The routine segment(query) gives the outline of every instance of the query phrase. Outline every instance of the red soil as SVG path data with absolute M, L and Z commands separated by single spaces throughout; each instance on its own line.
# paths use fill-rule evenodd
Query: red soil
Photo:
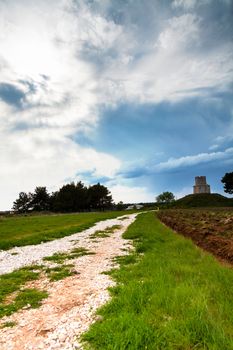
M 233 265 L 233 209 L 229 208 L 223 209 L 219 209 L 214 209 L 173 209 L 163 210 L 158 213 L 158 216 L 162 222 L 177 232 L 191 239 L 200 247 L 210 252 L 217 257 Z

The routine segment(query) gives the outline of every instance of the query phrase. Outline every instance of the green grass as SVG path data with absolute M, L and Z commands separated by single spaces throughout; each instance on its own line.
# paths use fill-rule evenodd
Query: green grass
M 129 219 L 130 218 L 126 216 L 119 219 L 121 220 L 122 221 Z
M 90 239 L 103 238 L 109 237 L 111 233 L 112 233 L 116 230 L 121 228 L 121 225 L 114 225 L 110 227 L 108 227 L 104 230 L 99 230 L 95 231 L 91 236 L 90 234 Z
M 47 268 L 45 271 L 47 275 L 51 282 L 60 280 L 73 275 L 77 273 L 72 270 L 72 266 L 73 267 L 75 266 L 71 264 L 72 265 L 66 265 L 58 266 L 51 268 Z
M 40 277 L 41 266 L 34 266 L 22 268 L 11 273 L 0 276 L 0 318 L 4 316 L 8 316 L 17 311 L 25 306 L 30 305 L 30 307 L 37 307 L 40 305 L 40 301 L 47 296 L 46 292 L 35 289 L 21 289 L 27 282 L 35 280 Z M 14 293 L 16 293 L 10 302 L 6 302 L 7 298 Z M 33 270 L 37 270 L 36 272 Z
M 169 206 L 176 208 L 180 208 L 211 207 L 233 207 L 233 198 L 229 198 L 216 193 L 212 193 L 208 194 L 191 194 L 177 200 L 171 205 Z
M 22 268 L 11 273 L 5 274 L 1 276 L 0 277 L 0 303 L 4 303 L 3 302 L 8 295 L 18 290 L 27 282 L 38 279 L 40 275 L 40 273 L 39 272 L 35 272 L 32 270 L 36 267 L 35 266 L 31 267 L 27 268 L 28 267 Z
M 51 256 L 44 257 L 43 260 L 46 261 L 52 261 L 52 262 L 60 264 L 65 262 L 66 260 L 70 260 L 78 258 L 85 255 L 91 255 L 96 254 L 92 252 L 87 250 L 87 249 L 82 247 L 78 247 L 73 249 L 69 252 L 65 253 L 56 253 Z
M 112 300 L 106 305 L 100 309 L 98 313 L 103 316 L 103 320 L 97 321 L 83 337 L 87 349 L 116 350 L 134 350 L 138 349 L 159 350 L 169 349 L 184 350 L 204 349 L 219 350 L 233 350 L 233 273 L 232 269 L 222 266 L 211 256 L 197 248 L 191 241 L 178 235 L 160 223 L 153 213 L 147 213 L 139 216 L 123 236 L 127 239 L 132 239 L 136 249 L 132 255 L 116 259 L 120 264 L 120 270 L 112 270 L 112 277 L 117 281 L 117 285 L 110 289 Z
M 1 326 L 0 324 L 0 329 L 3 328 L 11 328 L 15 326 L 16 326 L 17 323 L 12 321 L 8 321 L 10 322 L 4 322 Z
M 51 268 L 41 265 L 33 265 L 16 270 L 10 273 L 6 274 L 0 276 L 0 319 L 4 316 L 8 316 L 17 311 L 28 305 L 29 308 L 39 307 L 41 300 L 47 297 L 48 295 L 46 291 L 42 291 L 35 289 L 29 289 L 24 287 L 26 283 L 40 278 L 42 273 L 52 282 L 60 280 L 75 274 L 78 273 L 71 269 L 75 266 L 71 264 L 68 264 L 60 266 L 52 267 Z M 75 248 L 71 254 L 76 255 L 85 255 L 90 253 L 82 248 Z M 8 327 L 6 324 L 4 327 Z
M 0 276 L 0 318 L 4 316 L 8 316 L 17 311 L 28 304 L 34 307 L 38 306 L 40 301 L 47 295 L 46 292 L 41 292 L 35 289 L 27 290 L 29 289 L 23 290 L 22 288 L 26 283 L 30 281 L 37 280 L 40 276 L 41 266 L 33 265 L 34 266 L 26 267 L 22 268 L 11 273 Z M 10 303 L 6 303 L 6 298 L 13 294 L 11 293 L 17 293 L 13 299 Z
M 126 213 L 123 211 L 114 211 L 110 212 L 81 213 L 73 214 L 48 215 L 32 216 L 28 216 L 24 217 L 20 216 L 12 217 L 0 217 L 0 249 L 4 250 L 9 249 L 15 246 L 22 246 L 32 244 L 40 244 L 38 243 L 49 241 L 79 232 L 90 227 L 99 221 L 114 218 Z

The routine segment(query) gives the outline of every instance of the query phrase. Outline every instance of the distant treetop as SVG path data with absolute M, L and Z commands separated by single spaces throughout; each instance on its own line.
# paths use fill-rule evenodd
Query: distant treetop
M 226 193 L 233 194 L 233 172 L 229 172 L 231 173 L 227 173 L 222 177 L 221 181 L 224 185 L 224 190 Z

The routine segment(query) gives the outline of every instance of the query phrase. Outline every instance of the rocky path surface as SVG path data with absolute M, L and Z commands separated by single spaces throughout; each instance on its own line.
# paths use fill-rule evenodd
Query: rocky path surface
M 58 349 L 66 350 L 83 349 L 78 338 L 96 319 L 95 311 L 109 299 L 108 287 L 115 284 L 104 272 L 112 269 L 115 265 L 113 257 L 126 254 L 131 247 L 130 242 L 122 238 L 122 234 L 135 219 L 138 214 L 130 214 L 125 219 L 119 218 L 103 221 L 85 231 L 50 242 L 38 245 L 16 248 L 0 253 L 0 268 L 1 274 L 9 272 L 21 267 L 33 264 L 40 264 L 44 256 L 50 256 L 57 252 L 66 252 L 77 247 L 83 247 L 95 253 L 91 255 L 86 255 L 72 260 L 76 274 L 56 282 L 51 282 L 45 277 L 39 280 L 30 282 L 27 287 L 35 287 L 39 289 L 48 291 L 49 295 L 38 309 L 24 309 L 8 317 L 4 317 L 1 322 L 16 322 L 15 327 L 0 329 L 0 350 L 31 350 L 44 349 L 49 350 Z M 114 225 L 122 225 L 107 237 L 91 239 L 90 236 L 98 230 L 103 230 Z

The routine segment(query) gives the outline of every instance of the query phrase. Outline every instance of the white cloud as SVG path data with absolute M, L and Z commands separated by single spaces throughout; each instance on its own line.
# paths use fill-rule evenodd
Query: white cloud
M 53 135 L 47 130 L 36 130 L 33 132 L 18 132 L 18 135 L 8 135 L 8 141 L 4 143 L 4 150 L 7 149 L 7 152 L 1 152 L 0 160 L 1 168 L 1 173 L 0 190 L 1 194 L 0 205 L 0 210 L 9 209 L 16 198 L 17 193 L 21 191 L 33 191 L 36 186 L 46 186 L 51 190 L 56 190 L 64 183 L 64 179 L 69 176 L 75 177 L 78 172 L 92 171 L 96 176 L 107 176 L 112 177 L 119 169 L 121 164 L 118 159 L 105 153 L 101 153 L 89 148 L 84 148 L 79 146 L 67 138 L 58 133 Z
M 12 1 L 0 4 L 0 21 L 1 25 L 0 38 L 0 60 L 2 67 L 0 83 L 9 84 L 16 87 L 25 94 L 25 98 L 21 101 L 22 108 L 18 109 L 15 105 L 10 106 L 0 100 L 0 137 L 1 147 L 0 162 L 1 166 L 0 185 L 1 196 L 0 209 L 10 208 L 19 191 L 32 191 L 36 185 L 43 185 L 57 189 L 67 177 L 74 177 L 77 172 L 91 171 L 97 176 L 114 176 L 115 172 L 119 170 L 120 162 L 117 158 L 102 152 L 98 152 L 91 148 L 82 147 L 72 140 L 72 135 L 78 131 L 87 133 L 95 127 L 99 117 L 98 106 L 101 102 L 97 93 L 98 83 L 94 66 L 79 57 L 86 43 L 101 50 L 112 43 L 120 30 L 113 22 L 109 22 L 97 15 L 92 15 L 85 3 L 81 3 L 78 13 L 72 11 L 73 1 L 47 2 L 41 1 L 34 5 L 27 0 L 20 3 Z
M 184 8 L 186 10 L 194 8 L 197 2 L 197 0 L 174 0 L 172 4 L 172 5 L 174 8 L 179 7 Z
M 218 149 L 219 147 L 219 145 L 217 144 L 213 144 L 215 145 L 211 145 L 209 148 L 210 151 L 213 151 Z
M 98 152 L 90 148 L 81 147 L 72 137 L 78 132 L 90 133 L 97 127 L 100 117 L 100 106 L 112 107 L 122 102 L 146 103 L 150 102 L 155 103 L 167 100 L 173 102 L 192 96 L 205 96 L 203 89 L 214 88 L 223 91 L 232 79 L 233 60 L 232 45 L 227 43 L 202 55 L 192 48 L 198 48 L 201 37 L 201 18 L 191 14 L 171 17 L 163 22 L 160 29 L 151 34 L 147 44 L 138 39 L 137 25 L 116 24 L 105 12 L 109 2 L 98 2 L 102 9 L 99 13 L 93 11 L 87 1 L 57 0 L 31 2 L 27 0 L 18 1 L 11 0 L 0 3 L 0 67 L 1 71 L 0 84 L 7 84 L 20 90 L 25 97 L 20 100 L 21 108 L 13 104 L 11 106 L 0 100 L 0 160 L 1 208 L 8 207 L 20 190 L 32 190 L 35 185 L 59 186 L 65 178 L 75 176 L 76 172 L 91 171 L 97 176 L 113 176 L 119 170 L 121 162 L 107 153 Z M 130 201 L 144 200 L 150 196 L 144 188 L 133 188 L 116 186 L 114 190 Z M 192 155 L 160 164 L 160 168 L 195 162 Z M 194 7 L 195 0 L 176 0 L 173 6 Z M 204 161 L 205 155 L 198 155 L 199 162 Z
M 158 171 L 165 171 L 178 168 L 192 166 L 203 163 L 212 162 L 212 161 L 233 159 L 233 148 L 229 148 L 224 151 L 215 152 L 209 153 L 202 153 L 195 155 L 188 156 L 184 156 L 179 158 L 171 158 L 167 160 L 169 161 L 159 163 L 155 168 Z
M 191 10 L 195 8 L 195 7 L 199 5 L 199 6 L 203 4 L 208 4 L 212 1 L 210 0 L 174 0 L 172 4 L 173 7 L 176 8 L 181 8 L 185 10 Z
M 165 50 L 173 51 L 178 50 L 185 48 L 185 46 L 191 42 L 194 42 L 198 40 L 200 34 L 199 30 L 199 26 L 200 18 L 193 14 L 185 14 L 180 16 L 173 18 L 167 21 L 167 26 L 160 34 L 158 38 L 158 42 L 156 46 Z
M 155 201 L 155 195 L 149 191 L 146 187 L 138 187 L 140 186 L 131 187 L 124 185 L 117 185 L 110 187 L 110 188 L 114 201 L 117 203 L 122 200 L 125 203 L 132 203 L 147 202 L 151 202 Z
M 158 36 L 155 36 L 153 45 L 139 59 L 133 60 L 128 67 L 116 61 L 114 66 L 107 67 L 102 78 L 101 90 L 105 91 L 106 101 L 133 101 L 136 103 L 156 103 L 164 101 L 176 102 L 188 97 L 192 97 L 199 96 L 203 98 L 208 97 L 209 89 L 215 89 L 221 91 L 227 90 L 232 80 L 233 58 L 233 48 L 231 43 L 227 43 L 215 49 L 203 53 L 198 49 L 203 35 L 203 27 L 201 18 L 193 14 L 184 14 L 180 16 L 175 16 L 164 22 L 164 27 L 160 32 Z

